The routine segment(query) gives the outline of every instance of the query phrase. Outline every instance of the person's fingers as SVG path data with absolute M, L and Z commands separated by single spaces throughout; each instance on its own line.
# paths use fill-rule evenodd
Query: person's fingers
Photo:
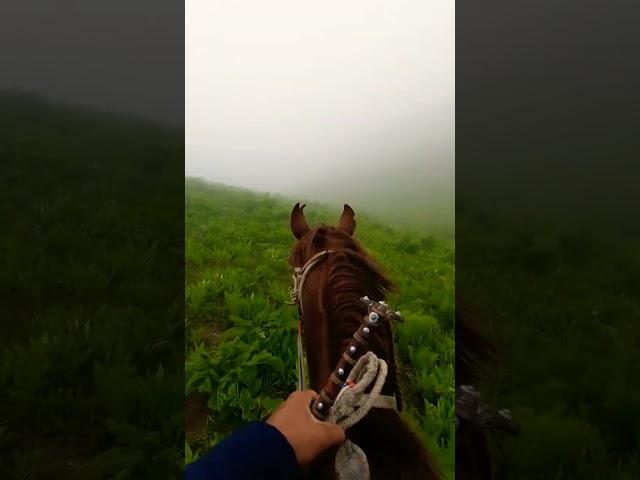
M 316 398 L 317 398 L 318 394 L 313 390 L 304 390 L 306 391 L 299 392 L 299 397 L 308 403 L 309 403 Z
M 344 443 L 346 437 L 344 429 L 338 425 L 334 424 L 325 423 L 324 426 L 326 433 L 331 445 L 338 445 Z

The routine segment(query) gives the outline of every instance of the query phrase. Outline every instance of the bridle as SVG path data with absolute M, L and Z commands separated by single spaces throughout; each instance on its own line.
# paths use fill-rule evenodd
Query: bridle
M 300 310 L 300 316 L 303 317 L 303 310 L 301 296 L 305 280 L 312 268 L 316 265 L 327 255 L 336 251 L 332 249 L 326 249 L 315 254 L 301 267 L 295 267 L 293 276 L 294 284 L 293 288 L 290 293 L 291 300 L 291 304 L 297 304 Z
M 298 390 L 304 390 L 305 384 L 305 375 L 304 352 L 302 344 L 302 330 L 304 319 L 304 315 L 302 303 L 302 295 L 304 283 L 308 275 L 313 268 L 330 253 L 336 252 L 334 250 L 323 250 L 314 255 L 301 267 L 295 267 L 293 277 L 294 284 L 290 294 L 290 304 L 297 304 L 299 311 L 297 343 L 298 363 Z
M 305 387 L 305 370 L 304 351 L 302 343 L 302 336 L 304 320 L 304 314 L 302 300 L 303 289 L 307 278 L 312 269 L 316 266 L 330 254 L 339 251 L 332 249 L 325 249 L 315 254 L 301 267 L 295 267 L 293 276 L 293 287 L 290 293 L 290 300 L 289 304 L 297 304 L 299 313 L 297 344 L 298 390 L 302 391 Z M 395 395 L 378 395 L 372 405 L 378 408 L 386 408 L 398 411 L 397 403 Z M 349 250 L 338 250 L 347 253 Z M 396 312 L 400 319 L 399 312 Z M 372 304 L 378 302 L 371 302 Z M 365 298 L 369 301 L 368 297 Z M 382 302 L 383 305 L 387 306 Z

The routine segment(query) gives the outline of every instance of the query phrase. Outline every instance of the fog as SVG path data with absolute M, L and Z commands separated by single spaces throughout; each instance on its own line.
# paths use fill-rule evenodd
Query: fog
M 299 200 L 317 200 L 340 204 L 348 201 L 357 210 L 409 218 L 421 224 L 453 224 L 454 187 L 454 3 L 448 0 L 320 2 L 274 1 L 189 0 L 186 5 L 186 61 L 185 72 L 186 174 L 236 186 L 285 194 Z
M 31 0 L 24 2 L 3 2 L 0 17 L 0 90 L 14 90 L 37 93 L 53 101 L 93 107 L 100 110 L 136 115 L 181 128 L 184 121 L 184 99 L 183 54 L 184 42 L 183 5 L 173 0 L 81 0 Z

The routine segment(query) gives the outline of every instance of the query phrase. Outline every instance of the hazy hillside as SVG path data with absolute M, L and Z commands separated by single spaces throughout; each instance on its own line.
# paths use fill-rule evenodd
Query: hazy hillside
M 183 132 L 125 116 L 101 113 L 90 109 L 51 104 L 36 96 L 0 92 L 0 216 L 3 230 L 0 240 L 0 352 L 0 479 L 182 478 L 183 390 L 182 260 L 183 222 L 181 207 L 184 186 L 182 180 Z
M 500 216 L 470 207 L 457 212 L 457 234 L 466 240 L 457 244 L 456 257 L 457 279 L 456 290 L 482 309 L 483 328 L 490 339 L 496 342 L 501 359 L 501 367 L 491 370 L 480 389 L 489 403 L 510 408 L 523 429 L 518 437 L 500 436 L 493 448 L 498 478 L 537 479 L 625 479 L 640 478 L 640 416 L 640 381 L 636 367 L 640 361 L 640 261 L 637 238 L 632 229 L 623 234 L 607 227 L 605 222 L 595 228 L 575 220 L 558 224 L 527 217 Z
M 453 237 L 455 221 L 455 208 L 454 175 L 453 168 L 447 169 L 439 165 L 435 167 L 426 162 L 409 165 L 389 163 L 361 171 L 353 169 L 343 176 L 329 175 L 292 186 L 287 191 L 297 192 L 292 197 L 300 196 L 320 201 L 340 208 L 346 202 L 359 207 L 358 211 L 367 213 L 385 223 L 406 230 L 436 232 L 441 235 Z
M 187 459 L 191 460 L 240 424 L 265 416 L 296 387 L 295 342 L 297 313 L 295 307 L 285 304 L 291 285 L 291 273 L 286 259 L 293 242 L 289 227 L 289 217 L 293 200 L 186 179 L 186 290 L 187 368 Z M 403 415 L 411 422 L 447 472 L 452 476 L 454 452 L 454 415 L 453 320 L 454 257 L 453 242 L 432 236 L 411 234 L 389 227 L 357 212 L 358 224 L 356 235 L 389 272 L 400 288 L 400 294 L 389 302 L 404 313 L 407 323 L 398 326 L 396 340 L 402 364 L 401 376 L 407 407 Z M 320 221 L 334 224 L 341 211 L 311 202 L 305 210 L 310 224 Z

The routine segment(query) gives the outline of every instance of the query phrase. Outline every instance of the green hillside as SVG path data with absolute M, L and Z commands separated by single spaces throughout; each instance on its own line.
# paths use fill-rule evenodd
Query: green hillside
M 640 378 L 636 367 L 640 362 L 640 259 L 636 225 L 626 219 L 627 231 L 622 231 L 610 217 L 587 229 L 581 221 L 568 222 L 561 214 L 558 222 L 533 220 L 531 215 L 498 216 L 476 208 L 459 208 L 456 220 L 458 235 L 467 240 L 457 248 L 457 290 L 473 304 L 482 306 L 483 329 L 496 344 L 502 364 L 490 372 L 480 389 L 488 403 L 510 408 L 522 428 L 518 437 L 500 435 L 494 445 L 494 461 L 498 479 L 640 479 Z
M 184 377 L 182 270 L 183 216 L 182 212 L 184 139 L 181 129 L 170 129 L 135 118 L 50 103 L 36 96 L 0 91 L 0 216 L 3 230 L 0 239 L 0 469 L 1 479 L 24 479 L 183 478 L 183 389 Z
M 264 417 L 296 387 L 295 342 L 297 313 L 295 307 L 285 304 L 291 285 L 291 273 L 287 260 L 293 241 L 289 228 L 289 216 L 294 200 L 205 183 L 196 179 L 186 179 L 186 410 L 187 461 L 191 461 L 234 429 L 245 422 Z M 402 388 L 407 407 L 403 415 L 412 424 L 448 474 L 453 477 L 454 449 L 454 246 L 452 241 L 425 234 L 411 234 L 382 225 L 370 217 L 358 214 L 358 205 L 353 205 L 358 219 L 357 237 L 398 283 L 400 293 L 388 301 L 406 317 L 406 322 L 396 328 L 396 342 L 400 355 Z M 309 204 L 305 211 L 310 225 L 320 221 L 334 225 L 340 212 L 318 204 Z

